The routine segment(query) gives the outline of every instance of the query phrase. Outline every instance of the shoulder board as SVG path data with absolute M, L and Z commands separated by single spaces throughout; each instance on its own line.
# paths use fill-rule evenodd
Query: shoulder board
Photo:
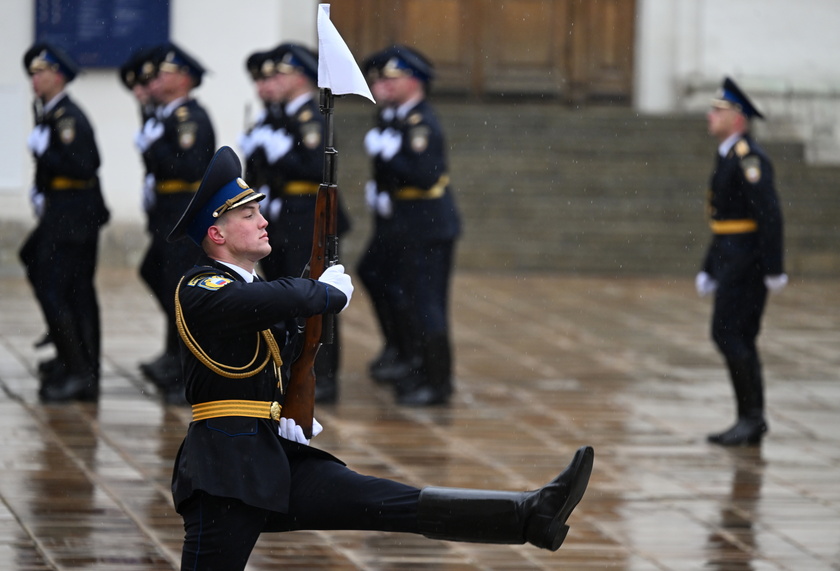
M 749 154 L 750 154 L 750 148 L 749 143 L 744 139 L 740 139 L 736 144 L 734 148 L 736 155 L 742 158 Z
M 215 291 L 235 281 L 231 278 L 217 273 L 201 273 L 189 279 L 189 281 L 185 284 L 190 287 L 199 287 L 211 291 Z

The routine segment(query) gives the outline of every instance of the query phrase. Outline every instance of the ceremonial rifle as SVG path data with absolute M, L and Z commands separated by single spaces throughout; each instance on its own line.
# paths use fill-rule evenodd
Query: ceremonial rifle
M 310 259 L 303 276 L 315 279 L 319 278 L 326 268 L 338 263 L 336 159 L 338 151 L 334 148 L 333 117 L 334 96 L 330 88 L 321 88 L 320 93 L 320 111 L 325 116 L 324 131 L 324 157 L 323 180 L 317 191 L 312 249 Z M 307 439 L 312 437 L 316 378 L 314 367 L 316 356 L 321 345 L 335 343 L 335 314 L 325 314 L 310 317 L 305 320 L 301 353 L 291 365 L 290 379 L 281 415 L 292 420 L 301 427 Z

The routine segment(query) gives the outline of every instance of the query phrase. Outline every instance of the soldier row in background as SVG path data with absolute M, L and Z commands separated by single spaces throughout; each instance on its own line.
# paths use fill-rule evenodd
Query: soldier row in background
M 448 403 L 452 390 L 452 363 L 447 299 L 459 219 L 448 180 L 443 132 L 425 96 L 434 74 L 431 62 L 415 51 L 398 45 L 371 56 L 364 65 L 380 101 L 379 124 L 364 139 L 373 164 L 373 179 L 367 186 L 368 203 L 376 218 L 375 231 L 358 271 L 372 296 L 385 341 L 382 355 L 371 364 L 371 375 L 378 381 L 392 383 L 399 403 L 418 406 Z M 134 140 L 144 163 L 143 201 L 150 241 L 139 273 L 157 300 L 165 317 L 165 336 L 161 355 L 139 366 L 170 404 L 185 404 L 173 296 L 178 279 L 193 264 L 199 252 L 189 242 L 169 243 L 165 238 L 193 196 L 217 145 L 210 116 L 190 93 L 201 84 L 205 68 L 183 49 L 171 42 L 138 50 L 120 67 L 120 77 L 138 101 L 141 122 Z M 274 251 L 259 266 L 265 279 L 302 275 L 311 251 L 315 196 L 323 175 L 323 119 L 315 98 L 318 64 L 317 55 L 305 46 L 286 43 L 269 50 L 254 52 L 245 61 L 264 107 L 255 124 L 238 138 L 245 159 L 247 180 L 268 195 L 265 210 Z M 316 365 L 318 403 L 336 402 L 338 393 L 339 343 L 322 348 Z M 87 385 L 63 391 L 60 399 L 93 398 L 98 392 Z M 339 234 L 346 232 L 351 224 L 342 205 L 339 214 Z M 30 276 L 37 275 L 34 264 L 25 260 Z M 68 357 L 43 366 L 45 370 L 72 358 Z M 95 259 L 94 247 L 89 272 L 92 278 Z M 28 258 L 36 249 L 34 243 L 27 245 Z

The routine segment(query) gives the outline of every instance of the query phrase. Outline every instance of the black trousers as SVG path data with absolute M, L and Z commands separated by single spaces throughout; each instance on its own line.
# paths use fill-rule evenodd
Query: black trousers
M 100 317 L 95 282 L 99 234 L 98 227 L 85 232 L 79 232 L 80 236 L 58 236 L 56 231 L 47 224 L 41 223 L 32 232 L 22 247 L 19 255 L 26 269 L 28 278 L 41 308 L 59 359 L 67 368 L 68 373 L 77 375 L 92 374 L 98 377 L 100 370 Z
M 184 521 L 185 533 L 181 569 L 193 571 L 232 571 L 244 569 L 253 548 L 262 532 L 277 532 L 301 530 L 360 530 L 417 533 L 417 506 L 421 490 L 398 482 L 359 474 L 339 463 L 319 458 L 290 458 L 292 468 L 289 513 L 280 513 L 245 504 L 237 499 L 213 496 L 200 492 L 182 504 L 179 509 Z

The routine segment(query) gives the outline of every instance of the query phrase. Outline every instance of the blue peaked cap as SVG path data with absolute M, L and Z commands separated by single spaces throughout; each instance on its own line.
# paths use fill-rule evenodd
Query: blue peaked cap
M 749 119 L 756 118 L 764 118 L 763 114 L 759 111 L 746 95 L 731 78 L 726 77 L 717 96 L 713 101 L 713 105 L 717 106 L 734 107 Z

